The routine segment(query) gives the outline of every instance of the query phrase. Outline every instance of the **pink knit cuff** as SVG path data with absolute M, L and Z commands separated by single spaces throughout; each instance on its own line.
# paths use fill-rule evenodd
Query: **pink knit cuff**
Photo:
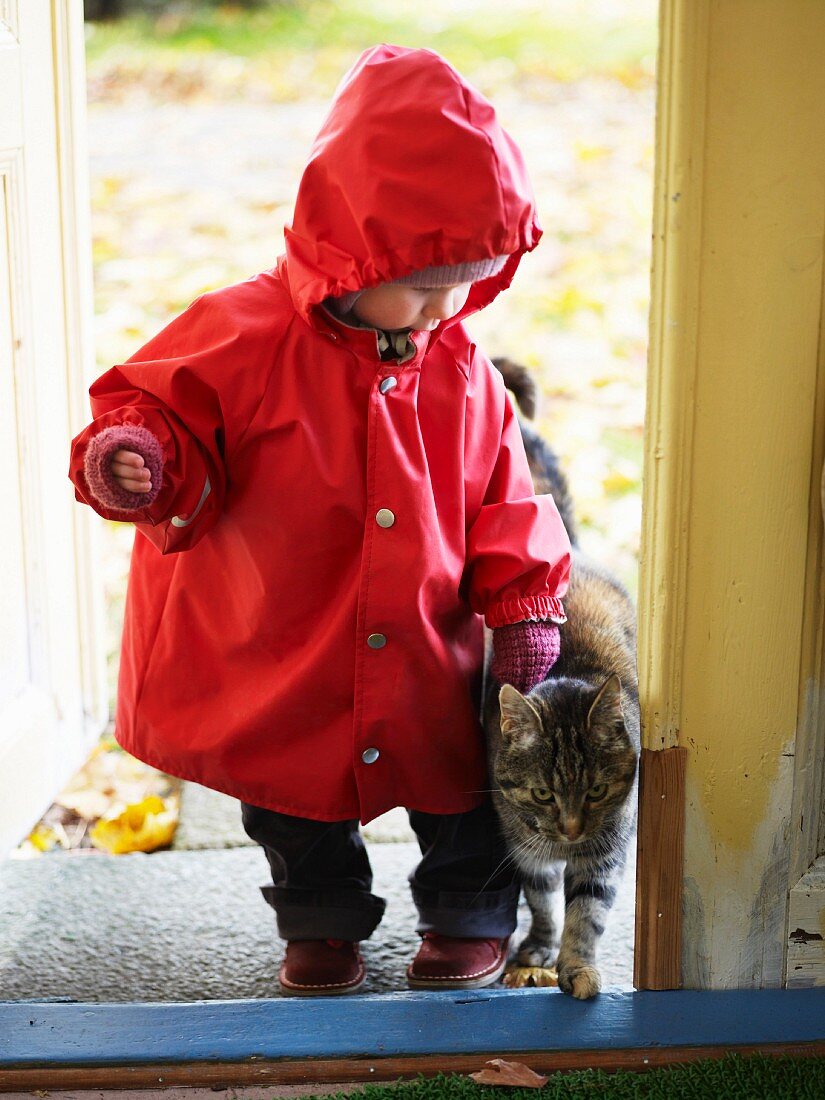
M 488 607 L 485 616 L 485 622 L 488 627 L 493 628 L 521 622 L 525 620 L 538 621 L 550 620 L 555 623 L 562 624 L 567 620 L 562 601 L 558 596 L 537 595 L 531 596 L 511 598 Z
M 510 684 L 524 695 L 545 678 L 560 655 L 560 636 L 558 626 L 550 621 L 523 621 L 495 628 L 493 632 L 493 659 L 490 672 L 497 682 Z
M 129 424 L 111 426 L 94 435 L 88 443 L 84 459 L 84 472 L 89 489 L 96 499 L 108 509 L 122 511 L 134 512 L 152 504 L 161 491 L 164 456 L 162 445 L 152 432 L 141 426 Z M 116 480 L 111 470 L 112 455 L 119 449 L 131 450 L 141 455 L 150 472 L 152 488 L 148 493 L 131 492 L 123 488 Z

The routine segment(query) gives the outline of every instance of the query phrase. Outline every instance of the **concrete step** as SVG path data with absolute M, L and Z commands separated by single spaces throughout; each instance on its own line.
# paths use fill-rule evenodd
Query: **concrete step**
M 264 998 L 277 995 L 277 974 L 282 948 L 276 934 L 274 916 L 257 889 L 268 879 L 268 868 L 261 850 L 240 846 L 223 850 L 174 851 L 113 857 L 93 854 L 82 856 L 55 855 L 32 860 L 8 860 L 0 864 L 0 1000 L 157 1001 Z M 387 914 L 377 933 L 363 948 L 370 974 L 364 992 L 387 992 L 406 988 L 403 973 L 419 942 L 406 877 L 419 857 L 416 843 L 381 843 L 369 845 L 375 874 L 375 892 L 388 899 Z M 628 986 L 632 976 L 633 880 L 631 868 L 606 935 L 601 961 L 606 985 Z
M 240 802 L 234 798 L 191 782 L 183 782 L 181 788 L 180 820 L 172 846 L 173 850 L 193 850 L 240 847 L 254 845 L 242 828 Z M 405 809 L 396 808 L 369 823 L 362 831 L 367 841 L 386 842 L 414 841 L 415 837 L 410 827 Z

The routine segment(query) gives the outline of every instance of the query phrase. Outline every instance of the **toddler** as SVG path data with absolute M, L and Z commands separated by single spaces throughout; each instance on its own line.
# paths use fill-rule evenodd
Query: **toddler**
M 358 946 L 383 916 L 358 826 L 395 806 L 406 806 L 423 855 L 410 879 L 422 942 L 406 976 L 415 988 L 470 988 L 495 982 L 504 967 L 520 889 L 491 811 L 479 713 L 484 621 L 493 629 L 494 677 L 527 692 L 557 658 L 570 546 L 552 498 L 534 495 L 521 436 L 500 376 L 474 343 L 463 322 L 509 285 L 523 256 L 541 237 L 522 157 L 485 99 L 433 51 L 381 45 L 365 52 L 341 83 L 303 175 L 284 254 L 273 269 L 201 297 L 128 360 L 105 373 L 90 389 L 94 421 L 74 440 L 70 472 L 79 498 L 105 517 L 137 525 L 125 613 L 115 733 L 125 750 L 165 771 L 239 797 L 246 831 L 265 848 L 274 883 L 263 888 L 287 947 L 279 978 L 284 994 L 352 993 L 366 974 Z

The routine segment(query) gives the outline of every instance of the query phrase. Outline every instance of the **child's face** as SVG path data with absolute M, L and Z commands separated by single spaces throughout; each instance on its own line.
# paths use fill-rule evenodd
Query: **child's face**
M 407 329 L 431 331 L 442 321 L 454 316 L 466 303 L 472 284 L 468 282 L 439 288 L 418 288 L 401 284 L 384 284 L 365 290 L 355 302 L 353 312 L 360 321 L 375 328 L 386 330 Z

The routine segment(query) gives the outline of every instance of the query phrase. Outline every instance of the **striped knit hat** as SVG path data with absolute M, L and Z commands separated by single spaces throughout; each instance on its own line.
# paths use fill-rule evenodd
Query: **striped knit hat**
M 499 273 L 509 257 L 505 255 L 455 265 L 433 266 L 414 271 L 408 275 L 392 281 L 389 285 L 403 285 L 426 289 L 457 285 L 468 282 L 474 282 L 489 278 Z M 364 290 L 357 290 L 340 296 L 335 299 L 337 308 L 342 314 L 349 312 Z

